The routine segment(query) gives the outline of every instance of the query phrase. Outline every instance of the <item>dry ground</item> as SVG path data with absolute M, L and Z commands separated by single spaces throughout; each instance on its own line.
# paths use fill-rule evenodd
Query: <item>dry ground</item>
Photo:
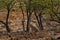
M 21 11 L 17 11 L 19 12 L 13 12 L 10 14 L 9 21 L 9 26 L 11 30 L 11 33 L 9 34 L 7 34 L 6 30 L 4 25 L 0 24 L 0 40 L 56 40 L 60 39 L 60 24 L 56 22 L 52 21 L 53 22 L 46 20 L 42 19 L 44 28 L 45 29 L 41 32 L 35 32 L 34 33 L 35 29 L 31 32 L 29 33 L 23 32 L 22 29 L 22 25 L 21 21 L 22 19 L 22 15 Z M 0 17 L 0 21 L 1 20 L 5 22 L 6 16 L 6 12 L 0 12 L 1 13 Z M 36 20 L 35 16 L 32 15 L 31 21 L 32 20 L 34 20 L 32 19 Z M 35 25 L 37 27 L 35 24 L 36 22 L 35 22 L 30 25 Z M 25 15 L 25 21 L 26 19 L 26 13 Z M 26 21 L 25 23 L 25 29 L 26 27 Z M 2 15 L 2 13 L 3 13 L 3 14 Z M 17 13 L 17 14 L 16 15 L 16 13 Z M 18 15 L 18 16 L 17 17 L 17 15 Z M 50 24 L 51 24 L 51 25 L 50 26 Z M 53 26 L 52 27 L 52 25 L 53 25 Z M 58 26 L 57 27 L 57 25 L 58 25 Z M 3 33 L 3 31 L 4 31 L 4 32 Z

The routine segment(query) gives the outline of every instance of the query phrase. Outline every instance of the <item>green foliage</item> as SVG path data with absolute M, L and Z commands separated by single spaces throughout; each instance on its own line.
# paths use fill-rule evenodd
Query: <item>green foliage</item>
M 31 11 L 32 10 L 35 8 L 37 12 L 42 11 L 43 12 L 45 8 L 50 10 L 52 14 L 53 13 L 57 14 L 58 12 L 58 8 L 59 10 L 58 6 L 60 6 L 60 0 L 31 0 L 29 3 L 28 0 L 17 0 L 17 4 L 15 6 L 12 2 L 15 0 L 0 0 L 0 9 L 7 8 L 9 5 L 11 9 L 12 5 L 14 8 L 20 6 L 21 8 L 21 5 L 24 10 L 24 8 Z M 20 2 L 21 4 L 22 5 L 19 4 Z M 45 12 L 46 14 L 48 13 L 46 12 Z
M 14 0 L 0 0 L 0 9 L 3 9 L 9 7 L 7 6 L 11 7 L 12 3 Z

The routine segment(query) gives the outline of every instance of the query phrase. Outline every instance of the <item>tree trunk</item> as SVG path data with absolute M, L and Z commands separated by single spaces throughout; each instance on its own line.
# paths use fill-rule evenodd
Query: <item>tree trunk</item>
M 8 9 L 6 20 L 6 28 L 7 32 L 10 32 L 10 29 L 8 25 L 8 21 L 10 9 L 8 7 L 7 11 Z
M 32 14 L 33 13 L 29 12 L 29 16 L 27 12 L 27 26 L 26 31 L 29 32 L 29 26 L 31 18 L 31 14 Z
M 42 14 L 40 12 L 38 16 L 39 17 L 40 23 L 39 22 L 40 26 L 39 24 L 41 31 L 43 30 L 43 26 L 41 18 L 42 18 Z

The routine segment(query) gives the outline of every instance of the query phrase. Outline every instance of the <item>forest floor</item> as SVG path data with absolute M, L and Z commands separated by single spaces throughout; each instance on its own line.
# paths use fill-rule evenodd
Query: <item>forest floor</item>
M 0 40 L 60 40 L 60 33 L 56 33 L 52 34 L 49 32 L 43 31 L 45 32 L 38 33 L 40 32 L 32 33 L 20 32 L 12 32 L 8 34 L 6 33 L 8 32 L 2 32 L 4 33 L 0 32 Z
M 54 21 L 50 21 L 46 19 L 42 19 L 43 24 L 44 28 L 44 30 L 40 32 L 36 31 L 38 32 L 35 32 L 36 28 L 37 28 L 39 27 L 35 24 L 38 23 L 36 21 L 32 22 L 31 21 L 31 25 L 36 26 L 34 30 L 34 28 L 35 27 L 31 27 L 33 30 L 30 31 L 33 31 L 28 33 L 26 32 L 21 31 L 23 30 L 22 27 L 22 22 L 21 24 L 22 19 L 22 15 L 21 12 L 13 12 L 10 14 L 9 21 L 9 26 L 11 30 L 11 33 L 7 33 L 4 25 L 0 23 L 0 40 L 60 40 L 60 23 L 58 23 Z M 0 19 L 1 20 L 5 22 L 6 18 L 6 12 L 1 12 Z M 36 20 L 35 16 L 32 15 L 31 20 Z M 26 26 L 26 22 L 24 22 L 25 25 L 24 26 Z M 26 13 L 24 17 L 25 17 L 26 20 Z M 2 15 L 2 13 L 3 13 L 3 14 Z M 17 13 L 17 14 L 16 15 L 16 13 Z M 4 16 L 3 17 L 3 15 L 4 15 Z M 17 17 L 17 15 L 18 15 L 18 16 Z M 32 17 L 33 17 L 33 18 L 32 19 Z M 26 28 L 27 27 L 25 27 L 25 28 Z

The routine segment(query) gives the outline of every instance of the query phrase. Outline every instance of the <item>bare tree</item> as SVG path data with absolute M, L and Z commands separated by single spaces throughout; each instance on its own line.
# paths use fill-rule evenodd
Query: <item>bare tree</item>
M 9 25 L 8 25 L 9 23 L 8 24 L 9 14 L 10 14 L 10 11 L 12 8 L 14 3 L 15 4 L 15 2 L 13 3 L 14 0 L 10 1 L 8 4 L 7 3 L 3 1 L 6 4 L 6 9 L 7 9 L 6 22 L 0 21 L 0 23 L 4 24 L 6 26 L 6 29 L 8 33 L 10 33 L 10 28 L 9 28 Z M 12 4 L 13 3 L 13 4 Z

